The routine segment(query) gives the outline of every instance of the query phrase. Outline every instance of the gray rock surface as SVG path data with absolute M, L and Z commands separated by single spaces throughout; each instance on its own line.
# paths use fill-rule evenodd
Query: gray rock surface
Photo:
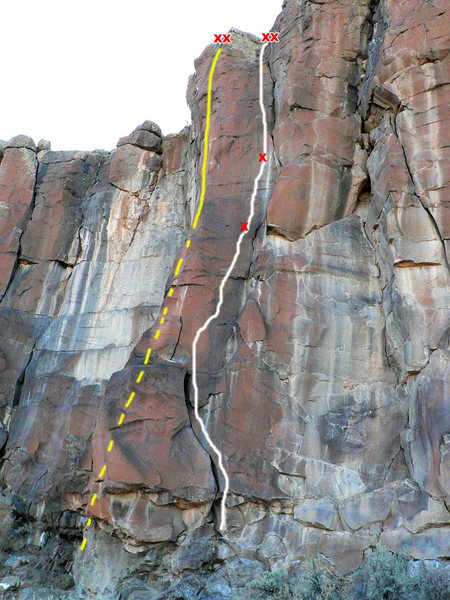
M 47 140 L 43 139 L 41 139 L 38 143 L 37 148 L 37 152 L 46 151 L 50 151 L 51 149 L 51 142 Z

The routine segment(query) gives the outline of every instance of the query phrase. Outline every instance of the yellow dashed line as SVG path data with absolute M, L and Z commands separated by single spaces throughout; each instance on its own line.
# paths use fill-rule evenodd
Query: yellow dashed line
M 130 396 L 125 405 L 126 409 L 130 405 L 135 395 L 135 392 L 132 392 L 130 395 Z
M 175 272 L 175 276 L 177 276 L 180 270 L 181 265 L 183 262 L 183 258 L 180 258 L 177 265 Z
M 219 48 L 216 53 L 211 66 L 208 83 L 208 89 L 207 108 L 205 132 L 204 143 L 204 154 L 202 170 L 202 177 L 201 192 L 199 204 L 192 228 L 195 229 L 202 211 L 206 188 L 206 176 L 208 148 L 208 141 L 210 125 L 212 85 L 213 75 L 218 58 L 221 52 L 221 48 Z M 152 349 L 148 347 L 144 363 L 146 366 L 149 361 Z M 179 272 L 184 259 L 180 257 L 175 272 L 176 277 Z M 132 392 L 125 405 L 127 409 L 135 396 L 135 392 Z M 106 463 L 102 468 L 98 476 L 99 480 L 103 477 L 107 468 Z M 164 316 L 169 312 L 167 305 L 163 311 L 163 316 L 160 320 L 161 326 L 165 320 Z M 122 412 L 117 424 L 118 426 L 122 425 L 126 414 Z M 80 551 L 84 550 L 88 539 L 84 537 L 80 546 Z M 93 507 L 98 496 L 95 492 L 90 501 L 90 505 Z M 111 452 L 115 441 L 111 440 L 110 441 L 106 452 Z M 141 370 L 136 381 L 139 384 L 145 372 Z M 167 296 L 172 297 L 175 288 L 170 287 Z M 154 336 L 156 341 L 159 337 L 161 331 L 158 328 Z M 185 245 L 189 249 L 192 240 L 188 239 Z M 87 527 L 91 526 L 92 520 L 89 516 L 87 523 Z

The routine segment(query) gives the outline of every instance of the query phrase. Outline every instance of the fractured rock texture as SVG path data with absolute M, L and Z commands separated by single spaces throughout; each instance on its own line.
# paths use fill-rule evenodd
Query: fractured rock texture
M 444 2 L 419 0 L 322 2 L 287 0 L 272 30 L 279 31 L 280 42 L 265 49 L 264 99 L 268 120 L 268 161 L 258 189 L 255 216 L 226 290 L 222 312 L 200 339 L 197 357 L 200 411 L 212 438 L 220 448 L 230 480 L 226 531 L 218 535 L 219 505 L 224 484 L 211 451 L 194 418 L 192 403 L 192 342 L 196 331 L 215 310 L 220 282 L 232 259 L 242 220 L 246 221 L 263 136 L 258 96 L 259 40 L 232 29 L 232 45 L 222 50 L 214 75 L 206 198 L 198 228 L 189 230 L 199 202 L 208 77 L 215 48 L 210 45 L 196 62 L 187 93 L 193 124 L 177 135 L 162 137 L 158 126 L 148 121 L 120 141 L 113 152 L 56 152 L 21 135 L 6 143 L 0 165 L 0 405 L 4 448 L 1 479 L 5 494 L 19 496 L 33 517 L 43 520 L 86 511 L 91 493 L 98 493 L 87 549 L 77 561 L 80 583 L 94 594 L 116 585 L 105 573 L 100 582 L 81 568 L 114 547 L 114 560 L 126 570 L 131 552 L 143 557 L 158 590 L 189 572 L 218 562 L 222 569 L 208 580 L 203 598 L 228 597 L 222 589 L 245 567 L 240 556 L 267 565 L 281 565 L 322 552 L 344 573 L 359 567 L 365 551 L 378 541 L 418 558 L 447 558 L 450 442 L 448 394 L 448 184 L 446 155 L 448 54 Z M 131 392 L 137 394 L 120 428 L 116 423 Z M 96 478 L 104 463 L 109 467 L 102 483 Z M 163 326 L 158 326 L 162 305 L 168 309 Z M 142 366 L 149 345 L 153 350 L 148 366 Z M 181 257 L 184 266 L 174 280 L 174 269 Z

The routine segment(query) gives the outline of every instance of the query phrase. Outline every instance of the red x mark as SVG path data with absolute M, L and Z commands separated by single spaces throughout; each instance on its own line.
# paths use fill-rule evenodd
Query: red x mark
M 231 39 L 230 38 L 231 34 L 214 34 L 215 38 L 214 41 L 215 45 L 217 43 L 231 43 Z M 223 42 L 222 40 L 223 37 Z
M 248 231 L 248 222 L 245 223 L 241 222 L 241 232 L 244 231 Z
M 262 42 L 278 42 L 279 40 L 278 38 L 279 32 L 270 32 L 268 33 L 262 33 L 263 39 L 262 37 Z
M 266 153 L 259 153 L 259 162 L 267 162 L 266 155 Z

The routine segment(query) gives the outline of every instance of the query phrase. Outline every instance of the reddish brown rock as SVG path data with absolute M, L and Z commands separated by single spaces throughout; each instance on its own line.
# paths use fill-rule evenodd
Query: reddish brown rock
M 271 71 L 275 76 L 280 92 L 277 96 L 277 112 L 274 130 L 274 150 L 281 165 L 280 174 L 268 207 L 267 216 L 268 227 L 291 240 L 299 239 L 313 230 L 351 214 L 365 182 L 365 152 L 360 149 L 360 134 L 361 121 L 356 109 L 356 93 L 361 71 L 361 31 L 369 16 L 369 2 L 356 3 L 348 2 L 339 6 L 333 2 L 323 4 L 313 3 L 300 7 L 294 1 L 286 3 L 285 9 L 275 25 L 280 32 L 282 43 L 272 48 L 270 56 Z M 300 18 L 302 23 L 301 35 L 293 37 L 289 32 L 293 18 Z M 322 36 L 324 30 L 330 33 Z
M 176 209 L 183 172 L 163 176 L 158 193 L 153 194 L 161 160 L 153 153 L 128 145 L 120 148 L 123 159 L 121 166 L 113 163 L 116 153 L 42 153 L 36 184 L 36 206 L 24 236 L 17 270 L 0 308 L 0 319 L 3 324 L 0 348 L 4 357 L 0 385 L 5 394 L 4 422 L 9 425 L 11 404 L 21 396 L 22 400 L 11 421 L 7 462 L 3 472 L 4 481 L 14 490 L 19 489 L 34 499 L 32 514 L 46 514 L 66 495 L 82 490 L 87 480 L 80 462 L 95 424 L 92 408 L 98 404 L 98 395 L 104 393 L 104 382 L 124 365 L 124 358 L 153 320 L 152 311 L 161 301 L 162 290 L 152 285 L 153 280 L 160 282 L 172 261 L 184 224 L 184 201 Z M 50 214 L 58 224 L 45 236 L 42 229 Z M 118 181 L 124 189 L 120 191 L 110 180 Z M 167 248 L 158 255 L 154 247 Z M 139 165 L 142 156 L 144 169 L 140 172 Z
M 37 180 L 35 204 L 30 222 L 22 238 L 21 247 L 23 257 L 31 261 L 54 260 L 72 266 L 76 263 L 78 255 L 81 250 L 81 242 L 78 235 L 82 222 L 82 200 L 90 185 L 92 185 L 105 157 L 103 154 L 72 152 L 46 153 L 41 160 Z M 48 222 L 52 222 L 56 225 L 44 235 Z
M 196 439 L 190 427 L 186 406 L 179 403 L 176 399 L 184 394 L 185 370 L 173 366 L 161 364 L 153 364 L 145 369 L 142 384 L 133 386 L 134 390 L 138 397 L 128 409 L 126 425 L 118 429 L 117 422 L 121 412 L 120 404 L 124 397 L 128 398 L 131 392 L 125 385 L 126 379 L 123 373 L 120 378 L 112 378 L 107 391 L 109 406 L 98 416 L 107 423 L 100 423 L 94 437 L 93 448 L 94 472 L 99 471 L 107 459 L 104 428 L 111 431 L 115 446 L 114 461 L 109 465 L 108 479 L 133 486 L 144 486 L 152 491 L 163 490 L 170 493 L 175 498 L 191 498 L 195 504 L 213 499 L 215 485 L 210 468 L 208 456 Z M 179 472 L 183 473 L 185 486 L 179 489 Z M 140 368 L 132 370 L 135 374 L 139 373 Z
M 17 262 L 17 257 L 20 241 L 27 222 L 31 214 L 36 170 L 37 165 L 35 151 L 25 146 L 12 146 L 7 143 L 0 165 L 0 299 L 3 297 Z

